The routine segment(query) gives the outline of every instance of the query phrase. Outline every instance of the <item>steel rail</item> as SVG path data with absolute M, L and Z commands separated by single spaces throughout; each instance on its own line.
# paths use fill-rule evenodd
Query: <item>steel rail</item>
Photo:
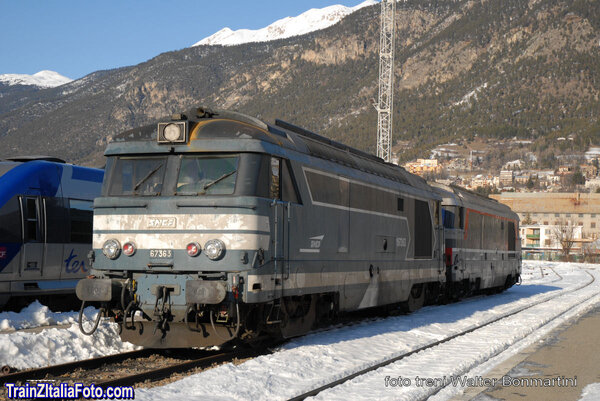
M 168 377 L 176 373 L 182 373 L 197 368 L 208 367 L 216 363 L 230 361 L 236 358 L 245 358 L 254 357 L 268 352 L 266 348 L 245 349 L 228 352 L 221 352 L 155 369 L 135 374 L 93 383 L 99 387 L 106 388 L 110 386 L 129 386 L 146 381 L 157 381 Z M 77 369 L 91 370 L 100 368 L 106 365 L 118 364 L 132 358 L 141 358 L 148 357 L 161 350 L 151 349 L 144 349 L 135 351 L 67 363 L 39 368 L 21 371 L 0 376 L 0 387 L 4 384 L 44 379 L 49 375 L 60 379 L 69 377 L 69 373 Z
M 130 386 L 147 381 L 155 381 L 167 378 L 177 373 L 183 373 L 198 368 L 203 368 L 211 366 L 212 364 L 230 361 L 236 358 L 243 358 L 254 357 L 265 353 L 264 351 L 256 350 L 242 350 L 242 351 L 222 353 L 192 360 L 166 367 L 152 370 L 145 372 L 95 383 L 96 386 L 104 388 L 119 386 Z
M 94 369 L 106 364 L 113 364 L 121 362 L 131 358 L 138 358 L 150 356 L 156 350 L 148 349 L 142 349 L 134 351 L 83 360 L 38 368 L 24 370 L 3 375 L 0 375 L 0 387 L 5 383 L 14 383 L 18 381 L 35 380 L 42 379 L 47 375 L 59 376 L 79 368 L 88 369 Z

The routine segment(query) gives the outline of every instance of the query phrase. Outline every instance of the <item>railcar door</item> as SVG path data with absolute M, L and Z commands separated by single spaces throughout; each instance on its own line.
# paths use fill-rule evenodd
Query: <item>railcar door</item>
M 43 272 L 43 259 L 45 240 L 45 232 L 44 215 L 41 200 L 39 196 L 22 196 L 20 200 L 21 215 L 22 221 L 23 245 L 21 254 L 20 273 L 20 278 L 25 280 L 42 278 Z

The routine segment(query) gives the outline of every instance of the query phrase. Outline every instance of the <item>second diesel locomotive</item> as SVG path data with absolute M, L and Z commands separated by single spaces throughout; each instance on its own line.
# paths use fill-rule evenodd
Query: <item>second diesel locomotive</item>
M 151 126 L 131 130 L 116 137 L 106 150 L 107 164 L 102 194 L 94 203 L 94 278 L 81 280 L 76 290 L 80 300 L 102 302 L 102 312 L 122 323 L 122 339 L 144 346 L 163 348 L 219 345 L 236 338 L 250 341 L 264 332 L 289 337 L 306 333 L 315 323 L 347 311 L 397 304 L 410 311 L 445 296 L 458 297 L 478 290 L 506 288 L 517 281 L 521 270 L 517 246 L 518 216 L 502 205 L 451 187 L 430 186 L 426 181 L 380 159 L 277 119 L 275 126 L 238 113 L 200 108 Z

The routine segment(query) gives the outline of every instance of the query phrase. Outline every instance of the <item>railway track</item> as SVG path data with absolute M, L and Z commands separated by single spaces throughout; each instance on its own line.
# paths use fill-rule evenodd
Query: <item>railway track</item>
M 437 347 L 443 346 L 450 342 L 509 318 L 515 315 L 568 294 L 582 290 L 595 282 L 595 276 L 584 270 L 585 273 L 591 277 L 589 281 L 567 291 L 562 291 L 558 294 L 535 302 L 531 304 L 507 312 L 482 324 L 467 329 L 437 341 L 433 342 L 373 365 L 306 392 L 289 399 L 289 401 L 298 401 L 315 396 L 326 390 L 330 389 L 381 368 L 402 360 L 412 355 L 425 351 L 432 350 Z M 441 386 L 420 399 L 424 400 L 440 392 L 446 386 Z M 575 306 L 556 315 L 545 324 L 549 323 L 563 316 L 572 310 Z M 553 269 L 550 269 L 556 274 L 557 279 L 552 282 L 560 281 L 564 278 Z M 462 374 L 468 372 L 470 368 L 460 373 Z M 499 350 L 494 356 L 504 350 Z
M 7 383 L 20 383 L 36 381 L 79 382 L 86 384 L 94 383 L 98 387 L 105 388 L 111 386 L 133 386 L 140 383 L 158 381 L 179 373 L 183 373 L 196 369 L 204 369 L 220 363 L 254 357 L 267 352 L 266 349 L 246 349 L 237 350 L 230 352 L 190 350 L 160 350 L 146 349 L 40 368 L 11 373 L 0 376 L 0 389 Z

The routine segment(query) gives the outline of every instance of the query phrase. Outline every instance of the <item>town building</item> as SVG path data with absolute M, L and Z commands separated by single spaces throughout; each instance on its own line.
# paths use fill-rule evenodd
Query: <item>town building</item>
M 593 178 L 586 181 L 585 186 L 585 187 L 590 189 L 591 190 L 596 191 L 599 187 L 600 189 L 600 178 L 596 177 L 597 178 Z
M 504 193 L 489 196 L 510 207 L 520 217 L 522 226 L 548 227 L 564 225 L 569 225 L 581 227 L 581 240 L 591 241 L 600 238 L 600 194 L 596 193 Z
M 598 175 L 598 171 L 597 167 L 591 164 L 584 164 L 580 165 L 580 170 L 583 175 L 588 179 L 594 178 Z
M 561 167 L 560 165 L 556 173 L 557 175 L 562 176 L 572 174 L 575 170 L 576 169 L 572 166 L 568 165 L 562 165 Z
M 560 235 L 555 232 L 561 228 L 553 225 L 520 225 L 521 248 L 523 253 L 528 254 L 537 254 L 542 256 L 541 259 L 548 259 L 548 257 L 556 256 L 563 253 L 563 245 L 561 244 Z M 572 226 L 567 229 L 569 229 L 569 235 L 572 240 L 572 246 L 570 250 L 570 254 L 581 254 L 587 244 L 592 241 L 583 238 L 583 231 L 581 226 Z
M 502 170 L 499 177 L 500 183 L 503 187 L 508 187 L 513 185 L 514 172 L 510 170 Z
M 417 161 L 415 162 L 406 163 L 404 167 L 411 173 L 419 175 L 432 174 L 437 174 L 442 172 L 442 166 L 437 159 L 417 159 Z
M 600 147 L 590 147 L 586 153 L 585 152 L 585 157 L 587 160 L 600 159 Z

